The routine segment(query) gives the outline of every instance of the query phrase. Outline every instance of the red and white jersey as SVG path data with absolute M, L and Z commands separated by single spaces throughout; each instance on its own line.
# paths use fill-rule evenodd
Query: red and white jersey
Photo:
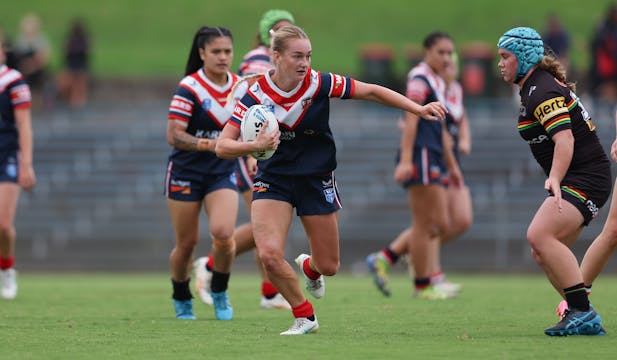
M 245 93 L 229 96 L 234 84 L 239 80 L 238 75 L 228 72 L 228 80 L 226 84 L 219 86 L 207 78 L 204 72 L 201 68 L 196 72 L 183 78 L 176 90 L 169 108 L 168 117 L 169 121 L 177 121 L 185 124 L 187 133 L 199 138 L 214 139 L 219 137 L 223 128 L 230 118 L 234 108 L 235 102 L 233 98 L 240 98 Z M 222 174 L 232 172 L 234 161 L 221 159 L 211 152 L 199 152 L 182 150 L 174 148 L 170 157 L 174 165 L 192 169 L 198 172 L 208 174 Z M 232 98 L 232 101 L 228 101 L 228 97 Z M 246 91 L 246 86 L 242 88 Z
M 463 89 L 461 85 L 458 81 L 454 80 L 448 86 L 446 90 L 446 101 L 445 105 L 447 106 L 449 112 L 453 118 L 456 123 L 460 123 L 464 115 Z
M 241 64 L 240 65 L 238 72 L 240 76 L 244 76 L 252 74 L 259 74 L 264 73 L 271 69 L 272 67 L 270 55 L 270 50 L 266 45 L 261 45 L 256 48 L 251 50 L 245 55 Z
M 270 77 L 270 72 L 260 77 L 249 89 L 247 93 L 236 106 L 230 124 L 239 128 L 248 108 L 256 104 L 269 105 L 277 118 L 281 132 L 281 143 L 271 159 L 260 161 L 259 170 L 279 174 L 293 175 L 322 174 L 330 172 L 336 168 L 336 149 L 332 133 L 329 124 L 329 110 L 330 98 L 338 98 L 345 99 L 352 98 L 355 90 L 355 81 L 351 78 L 331 73 L 321 73 L 310 69 L 304 78 L 295 88 L 288 92 L 279 89 Z
M 421 62 L 410 71 L 408 75 L 406 96 L 411 99 L 420 103 L 425 103 L 428 98 L 432 94 L 436 97 L 438 101 L 444 104 L 446 103 L 445 98 L 446 85 L 444 80 L 433 71 L 425 62 Z
M 11 151 L 18 150 L 18 134 L 15 119 L 15 109 L 21 109 L 30 108 L 31 104 L 31 95 L 29 87 L 20 72 L 3 64 L 0 68 L 0 151 Z

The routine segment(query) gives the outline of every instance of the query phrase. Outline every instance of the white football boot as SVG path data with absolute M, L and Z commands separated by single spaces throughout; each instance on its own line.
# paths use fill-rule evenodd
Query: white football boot
M 312 296 L 316 298 L 320 298 L 324 296 L 325 292 L 325 285 L 324 276 L 322 275 L 317 279 L 313 280 L 307 277 L 303 269 L 303 264 L 306 259 L 311 257 L 306 254 L 300 254 L 295 260 L 295 262 L 299 268 L 305 279 L 306 284 L 306 288 Z
M 2 298 L 7 299 L 14 299 L 17 295 L 18 286 L 17 285 L 17 271 L 11 268 L 6 270 L 0 270 L 1 294 Z
M 194 261 L 193 265 L 193 269 L 195 276 L 195 290 L 202 302 L 208 305 L 213 305 L 213 300 L 211 294 L 211 290 L 212 272 L 206 269 L 206 264 L 208 260 L 208 257 L 201 257 Z

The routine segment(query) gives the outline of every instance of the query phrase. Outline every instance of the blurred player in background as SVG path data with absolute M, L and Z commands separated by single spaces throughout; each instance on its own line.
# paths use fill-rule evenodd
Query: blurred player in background
M 392 90 L 373 84 L 364 83 L 336 74 L 315 71 L 310 67 L 312 52 L 310 40 L 303 30 L 295 26 L 285 26 L 274 33 L 272 40 L 272 61 L 274 68 L 258 78 L 238 104 L 231 120 L 224 128 L 216 148 L 217 155 L 224 158 L 235 158 L 257 151 L 278 149 L 270 159 L 258 162 L 259 168 L 254 181 L 251 220 L 259 256 L 271 281 L 290 304 L 295 318 L 294 324 L 280 335 L 299 335 L 317 331 L 318 323 L 312 305 L 305 297 L 298 283 L 298 276 L 285 258 L 286 239 L 292 219 L 294 206 L 303 224 L 309 243 L 311 255 L 300 254 L 295 260 L 305 279 L 307 289 L 316 299 L 325 295 L 324 275 L 331 276 L 337 272 L 340 264 L 337 212 L 341 205 L 334 174 L 336 166 L 336 147 L 329 125 L 329 98 L 364 99 L 416 113 L 426 118 L 444 118 L 446 110 L 443 105 L 436 103 L 421 106 Z M 254 104 L 272 105 L 281 130 L 271 133 L 260 132 L 253 142 L 238 142 L 244 112 Z
M 234 169 L 235 161 L 219 159 L 213 151 L 222 129 L 230 118 L 234 103 L 226 101 L 238 76 L 229 71 L 233 57 L 233 41 L 231 31 L 220 27 L 202 27 L 195 33 L 186 68 L 185 77 L 180 83 L 173 97 L 169 110 L 167 130 L 167 140 L 174 148 L 169 157 L 165 182 L 165 193 L 175 233 L 175 246 L 170 255 L 170 265 L 173 288 L 172 296 L 177 319 L 195 319 L 190 288 L 190 267 L 199 235 L 199 220 L 202 204 L 209 221 L 209 228 L 212 239 L 212 276 L 210 287 L 216 318 L 220 320 L 230 320 L 233 315 L 227 292 L 235 245 L 233 236 L 238 210 L 238 194 Z
M 464 198 L 463 194 L 469 194 L 462 189 L 462 175 L 452 150 L 452 136 L 445 130 L 447 124 L 433 121 L 408 113 L 402 136 L 398 163 L 394 176 L 396 181 L 402 184 L 407 191 L 413 224 L 402 232 L 389 246 L 367 257 L 367 263 L 377 286 L 386 295 L 390 294 L 387 284 L 387 277 L 389 269 L 406 250 L 411 260 L 414 274 L 414 297 L 429 299 L 443 299 L 457 297 L 460 285 L 447 283 L 441 269 L 439 254 L 441 241 L 448 236 L 454 236 L 455 227 L 450 225 L 449 206 L 449 196 Z M 454 49 L 453 43 L 449 35 L 441 32 L 433 32 L 426 37 L 423 44 L 425 52 L 424 60 L 409 72 L 407 87 L 407 96 L 422 105 L 433 101 L 441 101 L 452 108 L 446 116 L 453 127 L 464 118 L 464 110 L 462 106 L 462 91 L 459 95 L 451 83 L 451 105 L 446 98 L 447 84 L 442 77 L 453 64 L 452 56 Z M 450 191 L 446 189 L 444 179 L 450 177 Z M 448 78 L 452 78 L 452 74 L 448 74 Z M 457 235 L 461 231 L 456 229 Z
M 576 257 L 570 248 L 586 225 L 591 221 L 610 196 L 611 180 L 610 163 L 600 143 L 590 116 L 575 92 L 575 84 L 567 82 L 565 70 L 552 53 L 547 54 L 541 37 L 535 30 L 527 27 L 518 27 L 509 30 L 500 37 L 497 45 L 500 58 L 498 65 L 504 81 L 519 85 L 521 103 L 518 121 L 519 135 L 527 142 L 534 157 L 547 176 L 544 187 L 549 193 L 534 216 L 527 230 L 527 237 L 534 258 L 558 293 L 567 301 L 568 307 L 562 319 L 554 326 L 544 330 L 545 334 L 551 336 L 580 335 L 601 335 L 605 334 L 600 317 L 590 305 L 583 276 Z
M 245 77 L 257 74 L 262 74 L 273 67 L 270 61 L 270 45 L 271 33 L 286 25 L 291 25 L 295 23 L 292 14 L 285 10 L 272 9 L 264 13 L 259 24 L 259 30 L 257 34 L 257 46 L 245 55 L 239 69 L 239 75 Z M 257 170 L 256 160 L 249 156 L 244 156 L 237 159 L 236 170 L 237 184 L 246 205 L 249 216 L 251 206 L 253 178 Z M 278 291 L 274 285 L 269 281 L 259 257 L 255 254 L 257 265 L 262 281 L 260 306 L 265 309 L 290 309 L 290 305 Z M 196 291 L 204 303 L 212 304 L 209 288 L 212 274 L 212 255 L 197 259 L 194 264 L 194 271 L 196 275 Z M 250 222 L 240 225 L 235 231 L 234 237 L 236 245 L 236 256 L 251 250 L 255 249 L 255 243 Z
M 29 87 L 24 80 L 21 73 L 5 65 L 5 57 L 3 44 L 0 39 L 0 202 L 0 267 L 1 297 L 7 299 L 14 299 L 17 295 L 18 288 L 17 281 L 17 273 L 14 268 L 16 232 L 14 224 L 14 220 L 21 188 L 28 191 L 35 186 L 36 180 L 33 165 L 33 140 L 31 118 L 31 95 Z
M 451 60 L 439 75 L 444 79 L 446 87 L 445 94 L 445 101 L 449 112 L 446 116 L 446 128 L 453 140 L 452 149 L 460 169 L 460 155 L 468 155 L 471 151 L 471 137 L 467 115 L 464 108 L 462 85 L 457 81 L 458 73 L 458 59 L 455 52 Z M 471 225 L 473 221 L 473 212 L 471 196 L 469 189 L 464 183 L 459 186 L 447 186 L 448 215 L 450 220 L 449 225 L 444 235 L 440 240 L 442 245 L 462 235 Z M 384 295 L 389 296 L 388 277 L 391 266 L 395 265 L 398 259 L 406 254 L 412 229 L 408 228 L 401 233 L 390 245 L 376 253 L 370 254 L 367 258 L 367 263 L 375 284 Z M 451 283 L 446 278 L 441 268 L 441 264 L 439 248 L 431 248 L 432 252 L 429 258 L 430 282 L 433 286 L 450 297 L 456 297 L 461 288 L 460 284 Z M 445 176 L 442 180 L 447 184 L 449 176 Z

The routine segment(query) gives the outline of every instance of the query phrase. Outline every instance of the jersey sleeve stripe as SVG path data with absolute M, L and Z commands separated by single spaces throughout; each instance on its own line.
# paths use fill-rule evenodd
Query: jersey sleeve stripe
M 569 114 L 565 114 L 565 115 L 554 118 L 552 120 L 548 121 L 544 124 L 544 126 L 547 132 L 550 132 L 556 128 L 563 125 L 570 124 L 571 120 Z

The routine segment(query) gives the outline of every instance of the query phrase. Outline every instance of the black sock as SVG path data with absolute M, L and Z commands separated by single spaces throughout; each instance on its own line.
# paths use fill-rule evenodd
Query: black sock
M 219 293 L 227 290 L 228 286 L 228 282 L 230 277 L 230 273 L 224 273 L 218 272 L 213 270 L 212 280 L 211 287 L 211 291 L 214 293 Z
M 589 311 L 590 307 L 589 302 L 585 288 L 584 283 L 580 283 L 571 287 L 564 289 L 563 290 L 567 302 L 570 309 L 575 309 L 583 311 Z
M 426 278 L 415 278 L 414 281 L 415 287 L 418 289 L 423 289 L 429 286 L 430 284 L 430 278 L 428 277 Z
M 388 257 L 391 262 L 392 265 L 396 264 L 398 260 L 399 256 L 391 250 L 392 249 L 388 246 L 389 247 L 384 248 L 384 250 L 387 254 Z
M 190 278 L 184 281 L 176 281 L 173 279 L 171 279 L 173 290 L 172 298 L 176 300 L 184 301 L 185 300 L 191 300 L 193 297 L 191 293 L 189 283 L 190 285 Z

